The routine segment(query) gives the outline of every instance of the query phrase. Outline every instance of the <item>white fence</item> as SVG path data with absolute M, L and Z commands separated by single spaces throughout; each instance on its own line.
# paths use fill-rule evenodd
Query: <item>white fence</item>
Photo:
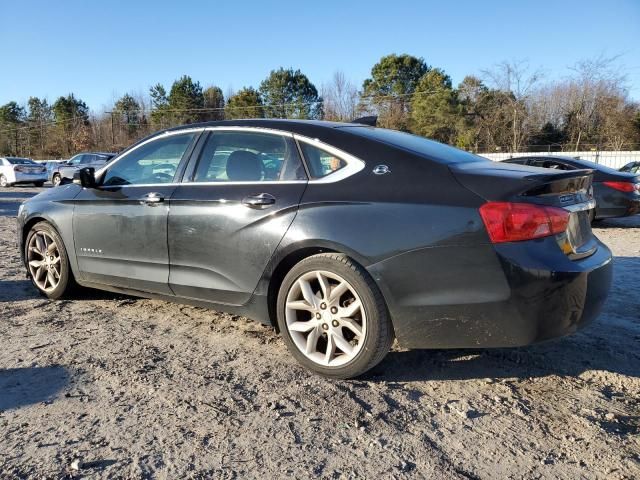
M 640 151 L 584 151 L 580 152 L 538 152 L 534 153 L 530 152 L 502 153 L 481 153 L 479 155 L 494 161 L 500 161 L 523 156 L 533 156 L 537 157 L 552 156 L 558 156 L 558 155 L 587 160 L 613 168 L 618 169 L 630 162 L 635 161 L 640 161 Z

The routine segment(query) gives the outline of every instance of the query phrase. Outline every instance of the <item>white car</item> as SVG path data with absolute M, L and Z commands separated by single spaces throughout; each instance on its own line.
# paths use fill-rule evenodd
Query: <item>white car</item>
M 15 184 L 24 183 L 31 183 L 40 188 L 47 179 L 47 171 L 45 166 L 37 163 L 30 159 L 15 157 L 0 157 L 0 187 L 7 187 Z

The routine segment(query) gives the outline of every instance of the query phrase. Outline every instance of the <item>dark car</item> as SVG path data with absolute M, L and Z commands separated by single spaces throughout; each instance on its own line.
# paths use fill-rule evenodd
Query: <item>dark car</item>
M 593 213 L 593 219 L 597 220 L 606 218 L 627 216 L 640 213 L 640 175 L 632 173 L 622 172 L 590 161 L 563 156 L 527 156 L 505 160 L 506 163 L 511 163 L 560 170 L 592 169 L 594 173 L 593 180 L 593 194 L 596 201 L 596 207 Z
M 640 161 L 634 161 L 625 165 L 618 170 L 622 172 L 632 173 L 637 175 L 640 174 Z
M 96 152 L 79 153 L 67 161 L 61 162 L 51 162 L 47 165 L 49 180 L 56 187 L 65 180 L 72 180 L 75 172 L 80 168 L 87 167 L 99 168 L 103 166 L 116 155 L 112 153 Z
M 384 358 L 395 337 L 406 348 L 503 347 L 525 345 L 575 332 L 598 315 L 611 283 L 611 252 L 592 233 L 588 214 L 595 204 L 590 194 L 591 171 L 556 171 L 497 163 L 418 136 L 361 125 L 310 121 L 240 120 L 192 125 L 164 131 L 135 144 L 93 175 L 92 169 L 81 169 L 73 183 L 43 192 L 24 203 L 18 214 L 18 241 L 28 273 L 35 287 L 52 299 L 62 298 L 76 282 L 83 286 L 204 306 L 250 317 L 278 328 L 293 356 L 305 366 L 327 376 L 344 379 L 363 373 Z

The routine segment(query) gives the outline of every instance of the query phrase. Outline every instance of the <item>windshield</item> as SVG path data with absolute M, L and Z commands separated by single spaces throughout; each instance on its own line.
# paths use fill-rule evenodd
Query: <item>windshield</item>
M 11 157 L 6 159 L 10 162 L 10 164 L 18 165 L 19 164 L 36 164 L 32 160 L 24 158 L 21 158 Z
M 478 162 L 483 161 L 490 161 L 485 158 L 476 155 L 420 136 L 397 131 L 379 128 L 360 126 L 349 126 L 341 128 L 351 133 L 400 148 L 439 162 L 448 164 Z

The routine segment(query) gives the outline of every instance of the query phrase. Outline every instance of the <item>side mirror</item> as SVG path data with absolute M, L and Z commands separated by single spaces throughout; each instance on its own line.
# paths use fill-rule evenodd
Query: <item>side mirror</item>
M 74 172 L 73 183 L 80 184 L 84 188 L 97 188 L 97 183 L 95 179 L 95 169 L 91 167 L 84 167 Z

